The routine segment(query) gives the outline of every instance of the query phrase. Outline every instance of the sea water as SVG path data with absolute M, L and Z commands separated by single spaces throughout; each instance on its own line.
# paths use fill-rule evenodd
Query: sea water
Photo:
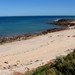
M 39 32 L 49 29 L 60 28 L 62 27 L 53 24 L 49 24 L 49 22 L 51 22 L 55 20 L 64 18 L 71 19 L 75 19 L 75 17 L 73 16 L 9 16 L 5 17 L 0 17 L 0 36 L 7 36 L 5 37 L 9 36 L 13 36 L 25 34 L 34 33 L 39 33 Z

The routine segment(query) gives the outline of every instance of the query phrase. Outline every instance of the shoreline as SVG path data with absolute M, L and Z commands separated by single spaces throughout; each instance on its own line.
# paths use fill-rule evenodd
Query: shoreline
M 55 32 L 65 30 L 68 28 L 66 27 L 67 28 L 61 27 L 63 28 L 59 28 L 49 29 L 45 30 L 38 33 L 28 34 L 24 34 L 15 36 L 7 37 L 0 37 L 0 44 L 8 43 L 18 41 L 30 39 L 33 37 L 39 36 L 42 35 L 46 35 L 44 34 Z
M 33 38 L 32 37 L 48 34 L 46 33 L 50 33 L 60 31 L 68 29 L 71 27 L 75 26 L 75 20 L 71 19 L 59 19 L 58 21 L 54 21 L 51 23 L 48 24 L 54 24 L 59 26 L 60 24 L 61 28 L 57 28 L 44 30 L 40 32 L 36 33 L 24 34 L 15 36 L 5 37 L 0 37 L 0 44 L 9 43 L 11 42 L 25 40 Z

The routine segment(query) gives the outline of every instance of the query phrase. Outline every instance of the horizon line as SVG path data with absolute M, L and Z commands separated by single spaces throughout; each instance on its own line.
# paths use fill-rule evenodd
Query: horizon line
M 19 17 L 30 16 L 35 16 L 33 17 L 38 16 L 36 17 L 41 16 L 75 16 L 75 15 L 5 15 L 3 16 L 4 15 L 0 16 L 1 17 Z

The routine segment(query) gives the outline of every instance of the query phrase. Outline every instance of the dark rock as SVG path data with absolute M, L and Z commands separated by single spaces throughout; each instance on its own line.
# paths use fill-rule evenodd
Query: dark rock
M 8 64 L 8 61 L 3 62 L 7 64 Z
M 52 24 L 63 26 L 67 26 L 66 27 L 70 26 L 74 26 L 75 24 L 75 23 L 72 23 L 72 21 L 75 21 L 74 19 L 61 19 L 57 21 L 53 21 Z

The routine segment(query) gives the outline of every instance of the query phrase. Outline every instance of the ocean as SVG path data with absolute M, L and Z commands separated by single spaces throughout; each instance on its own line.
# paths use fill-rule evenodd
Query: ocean
M 48 24 L 48 22 L 51 22 L 55 20 L 64 18 L 71 19 L 75 19 L 75 16 L 12 16 L 10 17 L 0 17 L 0 36 L 7 37 L 19 35 L 25 34 L 29 34 L 30 32 L 30 34 L 35 33 L 39 33 L 40 32 L 48 29 L 61 28 L 61 26 L 59 26 L 52 24 Z

